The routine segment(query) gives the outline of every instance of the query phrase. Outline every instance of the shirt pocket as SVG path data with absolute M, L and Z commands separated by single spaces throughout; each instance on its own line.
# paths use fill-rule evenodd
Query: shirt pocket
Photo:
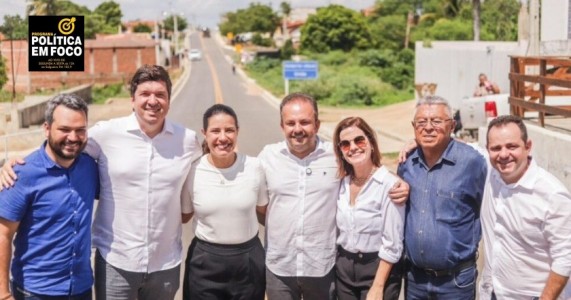
M 465 194 L 459 191 L 455 191 L 443 189 L 438 189 L 436 195 L 436 216 L 437 220 L 442 222 L 454 224 L 456 223 L 465 222 L 467 217 L 469 217 L 472 212 L 471 207 L 465 200 Z

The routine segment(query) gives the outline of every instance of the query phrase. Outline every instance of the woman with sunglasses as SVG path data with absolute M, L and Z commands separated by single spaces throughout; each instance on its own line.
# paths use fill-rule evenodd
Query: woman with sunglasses
M 338 229 L 336 270 L 337 274 L 337 295 L 339 300 L 358 299 L 383 299 L 383 295 L 390 300 L 395 296 L 386 295 L 385 288 L 393 264 L 399 261 L 403 248 L 403 236 L 405 207 L 394 204 L 389 197 L 390 190 L 399 180 L 397 176 L 389 172 L 387 168 L 381 165 L 381 156 L 374 130 L 360 117 L 349 117 L 339 123 L 334 132 L 335 152 L 338 164 L 338 174 L 342 178 L 339 194 L 336 219 Z M 392 280 L 400 286 L 400 276 L 395 276 Z
M 257 213 L 264 215 L 268 201 L 264 173 L 258 159 L 235 152 L 239 128 L 237 117 L 233 109 L 223 104 L 215 104 L 204 113 L 202 132 L 204 136 L 203 150 L 205 154 L 192 165 L 190 177 L 185 184 L 190 191 L 193 216 L 193 229 L 195 236 L 188 250 L 185 268 L 183 294 L 185 300 L 193 299 L 202 300 L 226 299 L 263 300 L 265 291 L 265 254 L 258 235 L 258 222 Z

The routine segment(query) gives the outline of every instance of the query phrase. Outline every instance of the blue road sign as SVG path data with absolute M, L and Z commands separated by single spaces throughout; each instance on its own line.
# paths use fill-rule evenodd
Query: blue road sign
M 289 80 L 302 80 L 317 79 L 318 75 L 318 61 L 283 61 L 283 75 L 284 79 Z

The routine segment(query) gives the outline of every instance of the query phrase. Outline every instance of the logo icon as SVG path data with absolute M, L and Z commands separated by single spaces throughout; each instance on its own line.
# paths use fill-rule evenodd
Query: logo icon
M 62 19 L 61 20 L 58 24 L 58 30 L 64 35 L 68 35 L 72 33 L 73 32 L 75 28 L 75 24 L 76 18 L 74 17 L 70 18 L 66 18 Z

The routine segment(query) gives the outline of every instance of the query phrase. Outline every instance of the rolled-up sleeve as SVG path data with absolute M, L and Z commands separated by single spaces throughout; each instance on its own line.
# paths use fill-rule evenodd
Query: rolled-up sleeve
M 403 248 L 404 229 L 405 205 L 395 205 L 388 197 L 384 202 L 384 209 L 383 215 L 385 216 L 384 221 L 381 247 L 379 251 L 379 257 L 384 260 L 393 264 L 399 261 L 402 254 Z
M 551 206 L 546 216 L 544 230 L 546 238 L 550 246 L 550 255 L 553 260 L 551 267 L 552 271 L 562 276 L 569 277 L 571 273 L 571 197 L 569 193 L 564 192 L 560 192 L 552 195 L 550 200 Z

